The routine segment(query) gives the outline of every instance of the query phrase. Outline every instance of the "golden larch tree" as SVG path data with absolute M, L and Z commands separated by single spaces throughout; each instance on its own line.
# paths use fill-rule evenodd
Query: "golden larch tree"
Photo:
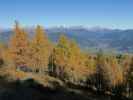
M 57 76 L 66 81 L 71 81 L 73 83 L 77 83 L 81 81 L 79 80 L 84 80 L 88 73 L 87 67 L 86 67 L 84 62 L 85 56 L 81 53 L 80 49 L 77 44 L 73 41 L 68 39 L 65 35 L 61 35 L 61 37 L 60 37 L 57 45 L 54 49 L 53 56 L 54 60 L 53 63 L 55 64 L 53 64 L 55 68 L 52 69 L 56 70 L 53 72 L 55 72 Z
M 52 58 L 53 61 L 51 62 L 54 63 L 50 65 L 56 65 L 54 66 L 49 66 L 51 67 L 55 67 L 51 69 L 53 69 L 53 73 L 57 76 L 61 78 L 64 78 L 65 76 L 65 67 L 67 66 L 68 62 L 68 53 L 69 45 L 69 41 L 65 35 L 61 35 L 58 42 L 57 46 L 53 49 L 52 56 L 53 60 Z
M 49 58 L 52 48 L 52 46 L 48 39 L 48 38 L 42 27 L 38 25 L 36 28 L 35 32 L 36 32 L 34 37 L 30 44 L 29 55 L 30 60 L 29 61 L 29 65 L 33 70 L 39 72 L 37 71 L 45 72 L 43 71 L 48 71 L 48 62 Z
M 29 45 L 28 40 L 27 33 L 23 30 L 25 29 L 20 28 L 19 24 L 16 22 L 15 25 L 14 32 L 13 36 L 12 36 L 10 41 L 9 44 L 9 49 L 10 55 L 13 61 L 16 66 L 25 65 L 27 64 L 27 60 L 28 58 L 27 57 L 28 43 Z

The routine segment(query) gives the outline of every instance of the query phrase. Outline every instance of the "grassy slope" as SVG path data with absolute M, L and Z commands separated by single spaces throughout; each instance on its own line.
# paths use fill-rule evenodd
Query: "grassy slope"
M 1 68 L 0 71 L 0 100 L 111 100 L 127 100 L 125 99 L 121 99 L 116 97 L 112 97 L 103 95 L 93 94 L 91 92 L 87 92 L 79 89 L 70 88 L 66 87 L 62 81 L 58 79 L 46 75 L 42 75 L 31 73 L 27 73 L 20 71 L 15 71 L 14 69 L 10 69 L 9 67 L 7 68 Z

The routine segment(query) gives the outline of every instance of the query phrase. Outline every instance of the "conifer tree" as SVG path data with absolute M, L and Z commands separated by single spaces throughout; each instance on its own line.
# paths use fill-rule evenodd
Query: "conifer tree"
M 131 91 L 133 91 L 133 85 L 132 87 L 133 81 L 133 57 L 132 57 L 129 55 L 125 55 L 123 63 L 123 71 L 124 77 L 125 89 L 127 98 L 129 95 L 130 97 Z
M 46 34 L 41 26 L 38 25 L 36 28 L 35 32 L 36 32 L 34 37 L 30 44 L 29 55 L 30 53 L 29 57 L 30 57 L 29 65 L 33 70 L 37 72 L 40 71 L 48 71 L 48 62 L 49 58 L 52 48 L 52 47 L 49 41 L 47 36 L 46 35 Z
M 54 50 L 52 54 L 53 59 L 54 57 L 53 65 L 56 65 L 53 67 L 56 67 L 52 69 L 55 69 L 53 71 L 56 75 L 57 76 L 61 78 L 64 78 L 65 76 L 65 67 L 66 67 L 68 63 L 67 64 L 68 60 L 68 56 L 69 42 L 67 38 L 63 35 L 60 36 L 57 46 L 54 48 Z
M 109 71 L 109 78 L 108 76 L 109 81 L 108 84 L 109 82 L 108 86 L 111 92 L 118 93 L 116 94 L 121 94 L 123 90 L 122 86 L 123 86 L 124 79 L 122 67 L 121 66 L 118 62 L 118 61 L 115 56 L 112 55 L 108 57 L 108 64 L 109 68 L 108 73 Z
M 16 66 L 25 65 L 27 64 L 27 60 L 28 58 L 27 57 L 28 43 L 27 33 L 23 30 L 25 29 L 20 28 L 19 24 L 18 23 L 17 21 L 15 24 L 14 32 L 15 32 L 11 38 L 10 42 L 9 43 L 9 49 L 10 55 L 13 61 Z
M 68 39 L 67 38 L 66 36 L 62 35 L 60 38 L 58 43 L 54 50 L 53 55 L 54 60 L 54 64 L 53 64 L 55 68 L 52 68 L 56 71 L 54 71 L 58 77 L 62 78 L 60 79 L 65 79 L 66 81 L 70 81 L 74 83 L 74 82 L 76 83 L 80 81 L 81 80 L 85 79 L 85 75 L 86 77 L 88 73 L 87 67 L 85 65 L 85 56 L 81 53 L 80 49 L 75 42 Z
M 69 79 L 73 81 L 71 82 L 76 82 L 77 83 L 81 81 L 85 82 L 87 78 L 88 74 L 89 76 L 89 71 L 92 69 L 89 70 L 85 64 L 86 58 L 85 54 L 82 52 L 81 51 L 79 47 L 78 46 L 75 41 L 70 41 L 70 46 L 69 51 L 70 49 L 69 53 L 68 62 L 69 65 L 68 65 L 70 69 L 70 71 L 66 71 L 69 73 L 67 74 L 72 76 L 68 76 L 71 78 Z
M 98 91 L 102 91 L 104 88 L 105 90 L 105 88 L 107 85 L 107 78 L 106 74 L 107 76 L 107 71 L 106 71 L 108 67 L 106 65 L 106 59 L 105 55 L 104 55 L 102 50 L 100 50 L 97 55 L 96 66 L 96 79 L 95 81 L 96 89 L 97 87 Z
M 130 66 L 128 70 L 127 80 L 129 83 L 129 96 L 131 96 L 131 94 L 133 91 L 133 56 L 131 59 Z

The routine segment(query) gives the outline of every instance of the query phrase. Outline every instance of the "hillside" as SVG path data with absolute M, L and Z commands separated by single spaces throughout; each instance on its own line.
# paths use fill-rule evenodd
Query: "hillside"
M 4 100 L 8 100 L 9 98 L 16 99 L 22 95 L 22 100 L 29 100 L 33 98 L 34 100 L 41 100 L 46 99 L 55 100 L 59 99 L 68 100 L 105 100 L 115 99 L 124 100 L 128 100 L 133 98 L 133 66 L 133 54 L 122 54 L 108 53 L 103 51 L 111 48 L 116 46 L 117 48 L 120 46 L 122 47 L 124 45 L 118 44 L 119 40 L 123 42 L 122 39 L 127 39 L 127 44 L 122 43 L 129 46 L 128 42 L 132 38 L 125 38 L 130 31 L 130 36 L 132 31 L 128 30 L 124 31 L 120 30 L 114 30 L 95 28 L 91 29 L 87 29 L 78 27 L 66 28 L 53 28 L 44 30 L 42 26 L 38 25 L 34 28 L 28 28 L 24 30 L 18 23 L 15 23 L 15 26 L 13 30 L 9 30 L 1 31 L 1 39 L 0 50 L 0 99 Z M 86 47 L 89 48 L 100 48 L 104 49 L 98 51 L 100 52 L 94 53 L 84 51 Z M 114 46 L 110 44 L 116 42 Z M 121 38 L 118 36 L 124 36 Z M 80 46 L 79 48 L 78 43 Z
M 132 53 L 133 51 L 133 34 L 133 30 L 123 30 L 113 29 L 95 28 L 91 28 L 89 29 L 81 27 L 71 27 L 67 28 L 61 27 L 55 27 L 53 28 L 47 28 L 46 30 L 46 34 L 47 32 L 48 36 L 52 41 L 57 42 L 58 39 L 61 34 L 65 34 L 68 37 L 75 40 L 79 44 L 82 49 L 87 50 L 91 48 L 92 50 L 97 51 L 97 49 L 101 48 L 108 51 L 109 50 L 114 50 L 120 52 L 127 52 Z M 0 32 L 0 41 L 5 41 L 9 40 L 9 38 L 13 32 L 10 30 L 2 30 L 4 31 Z M 33 28 L 26 29 L 29 33 L 30 37 L 32 37 L 34 33 Z

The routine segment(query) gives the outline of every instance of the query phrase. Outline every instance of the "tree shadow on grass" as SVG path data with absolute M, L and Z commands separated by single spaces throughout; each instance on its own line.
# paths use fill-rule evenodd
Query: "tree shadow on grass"
M 40 84 L 36 81 L 32 79 L 28 79 L 23 81 L 8 81 L 3 78 L 0 78 L 0 100 L 123 100 L 115 97 L 114 98 L 112 97 L 108 97 L 99 95 L 98 97 L 98 95 L 94 95 L 86 93 L 70 91 L 69 90 L 64 88 L 64 87 L 59 86 L 55 83 L 52 84 L 56 84 L 56 88 L 54 89 L 48 87 L 44 87 L 44 86 Z

